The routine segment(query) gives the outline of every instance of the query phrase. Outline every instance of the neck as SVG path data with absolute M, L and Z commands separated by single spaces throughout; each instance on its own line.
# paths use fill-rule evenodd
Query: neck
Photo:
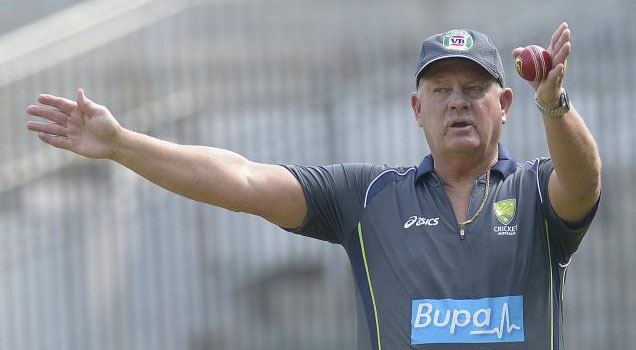
M 471 154 L 438 154 L 432 153 L 434 161 L 434 170 L 437 175 L 446 186 L 451 188 L 466 185 L 472 185 L 477 178 L 485 173 L 497 163 L 498 157 L 498 147 L 497 146 L 491 151 L 483 152 L 479 155 Z

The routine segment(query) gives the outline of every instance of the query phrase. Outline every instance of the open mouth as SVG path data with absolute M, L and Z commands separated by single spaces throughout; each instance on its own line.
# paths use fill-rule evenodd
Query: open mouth
M 457 121 L 459 122 L 455 122 L 450 125 L 451 128 L 463 128 L 469 126 L 471 126 L 471 124 L 467 122 L 463 121 Z
M 450 129 L 458 130 L 460 129 L 469 128 L 473 126 L 473 125 L 470 121 L 464 120 L 457 120 L 450 123 L 449 128 Z

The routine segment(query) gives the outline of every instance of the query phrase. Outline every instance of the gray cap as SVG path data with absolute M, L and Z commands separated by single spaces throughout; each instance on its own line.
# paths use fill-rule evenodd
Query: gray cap
M 416 74 L 416 89 L 419 85 L 419 81 L 423 72 L 431 63 L 448 58 L 465 58 L 473 61 L 481 66 L 487 71 L 504 87 L 504 72 L 501 58 L 496 48 L 485 34 L 474 30 L 466 29 L 452 30 L 431 36 L 424 41 L 417 65 Z

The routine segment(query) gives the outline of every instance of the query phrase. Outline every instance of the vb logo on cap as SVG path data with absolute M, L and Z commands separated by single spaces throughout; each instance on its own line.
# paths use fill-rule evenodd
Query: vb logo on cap
M 463 51 L 468 50 L 473 47 L 473 39 L 471 35 L 467 32 L 462 30 L 452 30 L 444 34 L 443 41 L 443 46 L 447 49 L 455 50 L 459 50 Z

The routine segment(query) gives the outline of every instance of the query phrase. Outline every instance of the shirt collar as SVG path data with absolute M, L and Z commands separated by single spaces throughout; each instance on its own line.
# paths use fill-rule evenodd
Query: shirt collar
M 501 174 L 505 178 L 512 174 L 516 170 L 517 166 L 516 162 L 510 155 L 503 145 L 498 144 L 498 161 L 492 169 L 493 170 Z M 434 172 L 434 161 L 431 154 L 430 154 L 425 157 L 417 168 L 415 181 L 419 181 L 424 175 Z

